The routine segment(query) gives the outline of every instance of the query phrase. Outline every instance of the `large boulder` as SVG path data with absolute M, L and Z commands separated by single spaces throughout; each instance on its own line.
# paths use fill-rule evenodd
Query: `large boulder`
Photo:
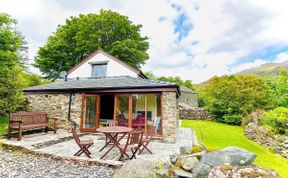
M 156 175 L 154 171 L 155 166 L 153 162 L 153 161 L 144 160 L 140 159 L 133 159 L 125 164 L 114 174 L 113 178 L 140 178 L 155 177 Z
M 255 154 L 243 149 L 236 147 L 227 147 L 221 150 L 208 153 L 203 155 L 199 163 L 194 166 L 192 170 L 193 176 L 198 178 L 199 177 L 203 177 L 207 176 L 211 169 L 217 166 L 225 164 L 236 165 L 248 165 L 252 164 L 256 157 L 256 155 Z
M 210 172 L 208 176 L 208 178 L 219 178 L 217 177 L 226 178 L 231 177 L 235 178 L 252 177 L 262 177 L 277 178 L 279 177 L 276 172 L 269 170 L 265 169 L 255 165 L 245 166 L 238 166 L 224 165 L 220 165 L 222 166 L 217 166 L 213 168 Z

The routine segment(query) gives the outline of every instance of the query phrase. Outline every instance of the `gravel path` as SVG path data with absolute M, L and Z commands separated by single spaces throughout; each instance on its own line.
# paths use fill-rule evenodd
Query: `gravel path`
M 7 178 L 52 178 L 60 177 L 61 178 L 105 178 L 110 177 L 114 174 L 114 169 L 101 166 L 73 163 L 69 161 L 56 160 L 48 157 L 32 155 L 33 154 L 27 154 L 15 151 L 5 150 L 0 150 L 0 177 Z

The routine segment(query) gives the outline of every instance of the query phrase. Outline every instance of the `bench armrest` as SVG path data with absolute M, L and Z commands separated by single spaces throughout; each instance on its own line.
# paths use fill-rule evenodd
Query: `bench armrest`
M 9 122 L 9 126 L 10 128 L 10 124 L 14 123 L 18 123 L 19 129 L 21 126 L 23 121 L 16 121 L 10 120 Z
M 55 118 L 48 118 L 48 120 L 53 120 L 54 133 L 56 133 L 57 129 L 57 120 L 59 119 Z

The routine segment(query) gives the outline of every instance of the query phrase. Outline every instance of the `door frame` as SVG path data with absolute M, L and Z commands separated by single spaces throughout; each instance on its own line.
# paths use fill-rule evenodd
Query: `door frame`
M 100 95 L 94 94 L 82 94 L 82 101 L 80 121 L 80 132 L 96 132 L 96 130 L 99 126 L 100 107 Z M 96 115 L 95 122 L 95 128 L 83 128 L 84 122 L 85 117 L 84 114 L 86 111 L 84 111 L 85 107 L 84 107 L 86 103 L 85 102 L 85 97 L 89 97 L 90 96 L 95 96 L 96 98 L 96 106 L 95 111 Z

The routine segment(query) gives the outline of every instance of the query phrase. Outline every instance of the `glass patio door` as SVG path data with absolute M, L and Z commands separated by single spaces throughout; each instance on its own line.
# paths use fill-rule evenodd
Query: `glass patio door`
M 81 117 L 80 128 L 81 132 L 95 132 L 97 127 L 99 127 L 99 102 L 100 100 L 98 95 L 83 95 L 82 98 L 82 108 Z

